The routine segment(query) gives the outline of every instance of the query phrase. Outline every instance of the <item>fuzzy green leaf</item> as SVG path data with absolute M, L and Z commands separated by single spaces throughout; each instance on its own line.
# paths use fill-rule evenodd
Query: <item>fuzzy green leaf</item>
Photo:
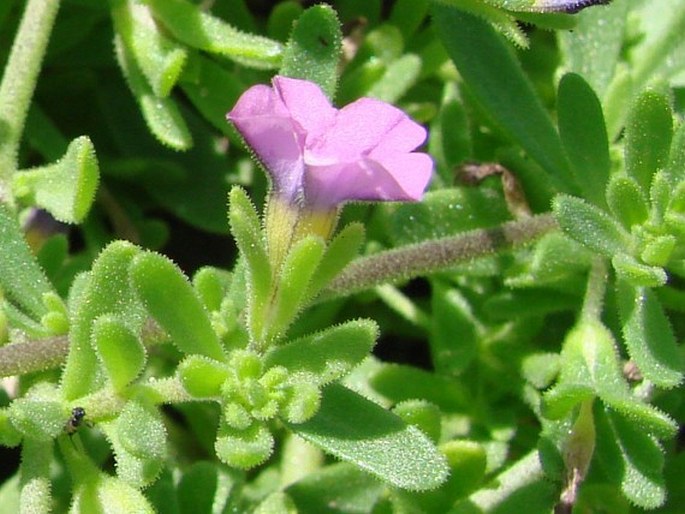
M 178 108 L 172 99 L 159 97 L 155 95 L 139 67 L 119 37 L 115 37 L 115 47 L 117 59 L 132 92 L 141 109 L 142 114 L 151 133 L 163 144 L 175 150 L 186 150 L 193 146 L 192 136 Z
M 336 11 L 327 5 L 321 4 L 307 9 L 296 22 L 287 45 L 284 51 L 280 74 L 285 76 L 307 80 L 317 83 L 331 100 L 334 96 L 337 84 L 337 77 L 342 41 L 342 34 Z
M 273 305 L 273 310 L 265 336 L 265 341 L 274 342 L 284 337 L 286 331 L 299 312 L 303 308 L 310 281 L 323 257 L 325 246 L 324 241 L 315 236 L 309 236 L 302 239 L 291 248 L 283 263 L 280 273 L 277 292 Z
M 20 432 L 24 437 L 44 441 L 52 439 L 63 433 L 65 423 L 68 419 L 63 404 L 56 399 L 38 398 L 21 398 L 14 401 L 8 409 L 10 422 L 13 428 Z
M 668 98 L 659 92 L 648 89 L 638 96 L 631 108 L 626 126 L 625 141 L 625 163 L 627 173 L 637 181 L 645 193 L 649 191 L 653 175 L 668 164 L 671 141 L 673 133 L 673 116 Z
M 610 164 L 608 139 L 601 104 L 594 91 L 580 75 L 568 73 L 560 80 L 557 100 L 558 118 L 560 136 L 570 160 L 576 181 L 579 184 L 585 198 L 600 207 L 606 204 L 603 193 L 609 176 Z
M 471 14 L 437 3 L 433 7 L 433 19 L 441 40 L 463 79 L 473 95 L 497 124 L 510 138 L 518 143 L 566 191 L 573 191 L 575 187 L 569 169 L 569 165 L 560 140 L 548 115 L 511 49 L 487 22 Z
M 293 499 L 302 512 L 323 513 L 330 511 L 330 506 L 335 504 L 340 513 L 353 513 L 372 512 L 379 499 L 386 489 L 385 485 L 371 475 L 348 463 L 342 462 L 318 468 L 290 486 L 286 490 L 287 494 Z
M 607 328 L 595 321 L 585 321 L 571 330 L 565 339 L 560 361 L 561 369 L 558 383 L 544 395 L 544 415 L 554 420 L 563 417 L 579 402 L 597 396 L 607 405 L 619 412 L 644 430 L 660 437 L 670 437 L 676 432 L 676 425 L 670 418 L 657 409 L 643 402 L 632 394 L 622 373 L 613 337 Z
M 52 291 L 51 285 L 38 264 L 22 234 L 21 229 L 13 213 L 4 203 L 0 203 L 0 288 L 5 299 L 19 307 L 21 311 L 37 321 L 49 311 L 43 303 L 43 295 Z
M 595 417 L 598 437 L 597 454 L 598 460 L 610 480 L 619 484 L 623 492 L 632 503 L 645 509 L 652 509 L 662 505 L 666 497 L 666 490 L 662 473 L 664 464 L 663 450 L 653 436 L 645 432 L 631 421 L 607 408 L 602 413 L 596 409 Z
M 370 379 L 370 384 L 375 390 L 395 403 L 411 399 L 422 398 L 435 404 L 444 412 L 458 412 L 466 408 L 468 395 L 463 384 L 444 375 L 433 373 L 406 365 L 392 364 L 384 364 Z
M 647 265 L 640 262 L 632 256 L 622 253 L 615 255 L 612 259 L 612 265 L 618 277 L 626 281 L 636 287 L 656 287 L 663 286 L 667 281 L 667 275 L 663 268 L 656 266 Z
M 135 60 L 155 95 L 159 97 L 167 97 L 177 81 L 183 69 L 187 56 L 187 51 L 162 34 L 151 15 L 148 7 L 132 0 L 116 0 L 112 9 L 112 17 L 117 31 L 128 51 L 134 56 Z
M 247 274 L 250 314 L 249 325 L 253 335 L 262 333 L 265 312 L 268 307 L 270 298 L 272 279 L 271 265 L 266 250 L 259 217 L 252 203 L 244 190 L 238 187 L 233 187 L 229 195 L 229 210 L 228 214 L 231 231 L 243 259 L 247 266 Z
M 221 387 L 229 376 L 229 369 L 226 365 L 212 359 L 198 355 L 191 355 L 185 359 L 178 367 L 177 373 L 182 384 L 189 394 L 197 398 L 215 398 L 220 396 L 221 392 Z
M 127 242 L 119 241 L 111 244 L 103 250 L 94 263 L 91 272 L 76 282 L 78 292 L 73 291 L 70 300 L 70 349 L 62 379 L 62 387 L 66 398 L 70 400 L 89 394 L 98 383 L 97 357 L 91 342 L 91 334 L 94 321 L 102 315 L 110 313 L 115 314 L 134 333 L 138 333 L 145 319 L 145 311 L 129 285 L 129 266 L 134 256 L 140 252 L 139 248 Z
M 364 226 L 359 223 L 350 223 L 343 228 L 328 244 L 324 255 L 310 281 L 306 297 L 312 299 L 334 278 L 357 256 L 364 240 L 365 234 Z
M 471 363 L 477 354 L 479 341 L 478 332 L 478 322 L 475 318 L 470 305 L 466 298 L 455 288 L 447 288 L 436 283 L 431 298 L 431 303 L 433 315 L 429 341 L 434 365 L 440 372 L 449 375 L 456 375 L 464 371 Z
M 266 367 L 283 366 L 288 370 L 291 377 L 310 381 L 319 385 L 324 385 L 343 376 L 368 356 L 373 347 L 378 336 L 378 327 L 374 321 L 360 319 L 332 327 L 319 333 L 301 338 L 282 346 L 275 347 L 266 354 L 265 363 Z
M 122 322 L 113 315 L 104 315 L 94 321 L 92 331 L 92 342 L 105 369 L 115 391 L 120 392 L 140 374 L 145 366 L 146 358 L 145 349 L 138 337 Z
M 145 496 L 137 487 L 133 486 L 118 478 L 101 473 L 98 477 L 76 484 L 69 512 L 71 514 L 91 514 L 95 512 L 105 514 L 135 513 L 140 514 L 155 514 L 155 511 Z
M 21 172 L 14 175 L 12 186 L 15 193 L 18 197 L 27 197 L 38 206 L 47 210 L 58 220 L 68 223 L 78 223 L 82 221 L 90 210 L 95 197 L 95 193 L 99 179 L 99 168 L 93 145 L 88 137 L 82 136 L 72 141 L 69 146 L 65 155 L 57 162 L 53 164 Z
M 198 6 L 184 0 L 145 0 L 152 10 L 154 15 L 170 33 L 180 41 L 194 48 L 226 56 L 246 66 L 258 68 L 273 68 L 279 65 L 283 50 L 281 44 L 267 38 L 242 32 L 227 24 L 220 19 L 205 12 Z
M 196 271 L 192 279 L 192 283 L 196 293 L 208 311 L 218 311 L 221 307 L 223 301 L 229 290 L 233 275 L 227 271 L 209 266 L 205 266 Z
M 638 225 L 646 221 L 648 216 L 648 206 L 645 194 L 635 179 L 627 175 L 620 174 L 616 174 L 611 177 L 606 188 L 606 200 L 611 212 L 623 225 L 626 229 L 630 229 L 634 225 Z
M 274 442 L 273 436 L 266 426 L 255 422 L 250 428 L 243 430 L 237 430 L 225 426 L 220 429 L 215 444 L 215 450 L 219 459 L 228 465 L 241 469 L 250 469 L 264 462 L 273 452 Z
M 334 384 L 325 388 L 320 411 L 309 422 L 288 426 L 300 436 L 339 458 L 352 463 L 394 486 L 409 490 L 420 491 L 436 488 L 446 480 L 449 472 L 445 458 L 418 429 L 404 424 L 401 419 L 374 403 L 340 385 Z
M 176 346 L 185 353 L 203 355 L 221 361 L 225 359 L 223 350 L 213 329 L 207 312 L 199 300 L 187 278 L 175 264 L 162 255 L 146 251 L 137 256 L 131 264 L 130 272 L 132 285 L 138 296 L 152 316 L 169 335 Z
M 643 376 L 660 387 L 668 388 L 675 387 L 682 382 L 684 367 L 683 358 L 668 320 L 658 300 L 652 291 L 643 287 L 634 287 L 625 282 L 619 282 L 617 295 L 619 307 L 622 319 L 625 342 L 631 357 L 635 362 Z
M 158 413 L 153 412 L 135 401 L 129 401 L 124 407 L 120 415 L 115 421 L 100 424 L 112 447 L 116 463 L 117 476 L 126 483 L 137 488 L 145 487 L 157 479 L 162 469 L 164 456 L 166 452 L 166 431 Z
M 564 232 L 570 237 L 602 255 L 609 257 L 622 253 L 626 253 L 630 243 L 629 236 L 616 221 L 605 212 L 581 199 L 566 195 L 559 195 L 554 199 L 553 208 L 555 217 Z
M 180 86 L 185 94 L 205 119 L 212 123 L 215 128 L 231 138 L 231 142 L 238 141 L 233 130 L 226 120 L 226 114 L 235 104 L 240 95 L 245 91 L 246 86 L 243 80 L 229 69 L 199 53 L 192 53 L 189 57 L 187 67 L 189 71 L 182 76 Z

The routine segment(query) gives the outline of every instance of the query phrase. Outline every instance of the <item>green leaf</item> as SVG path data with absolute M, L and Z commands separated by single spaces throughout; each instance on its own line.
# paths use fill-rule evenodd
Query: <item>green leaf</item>
M 5 299 L 19 307 L 24 312 L 37 321 L 48 312 L 43 302 L 43 295 L 52 291 L 50 284 L 32 254 L 14 214 L 4 203 L 0 203 L 0 288 Z
M 177 106 L 171 98 L 164 98 L 156 96 L 133 58 L 123 44 L 119 37 L 115 37 L 115 48 L 117 59 L 132 92 L 139 105 L 146 123 L 149 129 L 159 142 L 175 150 L 186 150 L 193 146 L 192 136 Z
M 336 513 L 345 514 L 372 512 L 379 499 L 386 489 L 385 485 L 371 475 L 350 464 L 343 462 L 322 467 L 313 471 L 287 488 L 285 492 L 292 498 L 302 513 L 328 513 L 332 514 L 331 505 L 336 505 Z
M 569 73 L 563 76 L 559 84 L 557 103 L 559 129 L 561 140 L 570 159 L 576 181 L 579 184 L 585 198 L 601 208 L 606 202 L 603 194 L 609 175 L 610 168 L 609 147 L 605 123 L 600 102 L 595 93 L 580 75 Z
M 630 356 L 638 367 L 643 376 L 660 387 L 669 388 L 678 386 L 682 382 L 684 367 L 683 358 L 668 320 L 654 292 L 644 287 L 634 287 L 625 282 L 619 282 L 617 292 L 619 309 L 623 323 L 623 333 Z
M 221 269 L 209 266 L 205 266 L 196 271 L 192 279 L 192 283 L 196 293 L 208 311 L 217 311 L 221 309 L 222 302 L 228 293 L 233 278 L 233 274 Z
M 73 400 L 93 391 L 99 381 L 97 356 L 91 342 L 91 334 L 94 321 L 102 315 L 110 313 L 116 315 L 134 333 L 138 333 L 145 319 L 145 311 L 129 285 L 129 266 L 134 256 L 140 252 L 138 247 L 123 241 L 117 241 L 106 247 L 95 261 L 89 274 L 74 283 L 80 287 L 77 295 L 72 291 L 70 302 L 70 348 L 62 378 L 62 386 L 66 400 Z
M 337 76 L 340 56 L 342 49 L 342 35 L 339 21 L 335 10 L 328 5 L 320 4 L 307 9 L 299 18 L 295 24 L 287 45 L 284 51 L 280 74 L 285 76 L 307 80 L 317 83 L 331 100 L 334 96 L 337 84 Z
M 116 463 L 117 476 L 126 483 L 137 488 L 145 487 L 155 481 L 161 472 L 166 452 L 166 432 L 159 414 L 135 401 L 128 401 L 116 421 L 98 424 L 103 430 L 112 447 Z
M 218 398 L 221 394 L 221 387 L 229 376 L 229 368 L 224 364 L 204 356 L 196 355 L 191 355 L 182 361 L 178 367 L 177 373 L 183 386 L 189 394 L 197 398 Z
M 307 236 L 293 245 L 286 256 L 280 271 L 276 296 L 272 303 L 273 310 L 270 317 L 264 339 L 269 342 L 274 342 L 283 338 L 288 328 L 302 308 L 311 279 L 323 257 L 325 245 L 322 239 L 316 236 Z
M 406 365 L 392 364 L 385 364 L 374 374 L 370 378 L 369 383 L 375 390 L 395 403 L 411 399 L 422 398 L 435 404 L 444 412 L 459 412 L 466 408 L 468 403 L 466 390 L 463 384 L 444 375 L 433 373 Z
M 12 402 L 8 409 L 10 422 L 13 428 L 20 432 L 24 437 L 42 441 L 49 441 L 62 433 L 68 416 L 62 403 L 56 399 L 30 398 L 20 398 Z
M 646 509 L 653 509 L 662 505 L 666 497 L 666 490 L 663 477 L 664 458 L 662 449 L 654 438 L 629 420 L 609 409 L 602 411 L 595 409 L 595 417 L 598 437 L 597 454 L 598 460 L 604 469 L 606 475 L 611 481 L 620 484 L 622 491 L 633 504 Z
M 557 486 L 552 483 L 542 470 L 539 453 L 533 450 L 493 478 L 492 487 L 485 487 L 477 491 L 467 498 L 457 503 L 448 514 L 477 514 L 486 513 L 491 514 L 528 513 L 550 513 L 559 498 L 559 492 Z
M 582 199 L 562 194 L 555 197 L 553 204 L 554 215 L 562 229 L 568 236 L 604 256 L 611 257 L 617 254 L 626 253 L 630 245 L 630 237 L 615 220 L 597 207 L 588 203 Z
M 625 138 L 625 160 L 626 172 L 638 182 L 645 193 L 649 191 L 653 176 L 657 171 L 666 167 L 668 163 L 673 129 L 673 116 L 669 100 L 666 96 L 655 90 L 648 89 L 640 94 L 631 107 L 626 125 Z
M 88 213 L 94 200 L 99 178 L 99 168 L 93 145 L 88 137 L 82 136 L 72 141 L 63 157 L 57 163 L 17 173 L 13 176 L 12 187 L 15 195 L 21 198 L 26 197 L 36 205 L 50 212 L 56 219 L 68 223 L 80 223 Z
M 561 369 L 558 383 L 544 395 L 543 413 L 547 418 L 558 419 L 566 415 L 579 402 L 597 396 L 608 406 L 616 410 L 646 431 L 661 437 L 671 437 L 677 429 L 675 423 L 667 416 L 657 409 L 643 402 L 633 395 L 622 373 L 613 338 L 611 332 L 597 321 L 583 321 L 569 332 L 564 342 L 561 357 Z
M 302 14 L 304 10 L 303 6 L 298 2 L 294 0 L 284 0 L 275 5 L 269 14 L 266 31 L 269 37 L 281 41 L 286 41 L 290 36 L 293 26 L 296 21 Z
M 184 0 L 145 0 L 152 10 L 154 15 L 174 37 L 186 44 L 197 49 L 226 56 L 243 65 L 258 68 L 274 68 L 278 66 L 283 53 L 282 44 L 267 38 L 242 32 L 227 24 L 220 19 L 205 12 L 198 6 Z
M 364 226 L 360 223 L 350 223 L 343 228 L 328 244 L 324 255 L 310 281 L 309 287 L 306 296 L 308 299 L 312 299 L 336 277 L 342 270 L 346 266 L 357 256 L 364 240 L 365 234 Z
M 269 304 L 271 291 L 272 277 L 271 265 L 267 253 L 259 217 L 247 194 L 242 188 L 232 187 L 229 196 L 229 210 L 228 214 L 231 231 L 243 259 L 247 266 L 249 302 L 249 329 L 253 335 L 262 333 L 266 310 Z
M 441 414 L 439 408 L 433 404 L 424 400 L 408 400 L 397 404 L 393 407 L 392 412 L 399 416 L 404 422 L 410 425 L 416 426 L 436 444 L 439 442 L 441 433 Z
M 269 368 L 276 366 L 284 366 L 288 371 L 291 379 L 304 380 L 320 385 L 324 385 L 345 375 L 355 366 L 368 356 L 373 347 L 378 336 L 378 327 L 374 321 L 359 319 L 332 327 L 316 334 L 304 337 L 272 349 L 265 355 L 265 366 Z
M 117 428 L 118 436 L 123 448 L 131 454 L 143 459 L 149 459 L 160 460 L 164 458 L 167 452 L 166 443 L 166 430 L 161 415 L 155 407 L 148 407 L 137 401 L 128 401 L 122 410 L 117 420 Z
M 176 489 L 180 510 L 179 514 L 210 513 L 213 505 L 226 505 L 231 494 L 235 494 L 235 487 L 238 480 L 237 473 L 215 462 L 199 461 L 193 463 L 185 469 L 178 482 Z
M 155 22 L 148 7 L 132 0 L 117 0 L 113 2 L 112 15 L 116 31 L 129 52 L 133 55 L 138 66 L 146 78 L 156 97 L 167 97 L 178 79 L 183 69 L 187 56 L 187 51 L 172 41 L 160 32 L 159 27 Z
M 412 54 L 406 54 L 387 65 L 382 76 L 373 85 L 366 93 L 366 95 L 390 103 L 397 103 L 405 94 L 410 89 L 418 82 L 421 70 L 422 62 L 419 56 Z
M 215 444 L 215 450 L 219 459 L 226 464 L 241 469 L 250 469 L 266 461 L 273 451 L 274 441 L 272 434 L 263 424 L 255 422 L 250 428 L 243 430 L 238 430 L 225 426 L 220 429 Z
M 473 15 L 436 3 L 433 7 L 433 19 L 442 42 L 472 94 L 496 123 L 511 139 L 519 144 L 565 191 L 573 191 L 575 187 L 561 142 L 547 113 L 511 49 L 487 22 Z
M 475 317 L 468 300 L 455 288 L 448 288 L 435 283 L 431 298 L 432 314 L 432 324 L 429 341 L 433 363 L 437 371 L 446 375 L 457 375 L 469 367 L 476 356 L 479 348 L 478 321 Z
M 633 257 L 623 253 L 615 255 L 612 259 L 612 265 L 618 277 L 626 281 L 636 287 L 659 287 L 665 285 L 668 278 L 663 268 L 655 266 L 650 266 L 642 263 Z
M 115 477 L 102 473 L 96 478 L 77 484 L 74 489 L 72 503 L 69 510 L 69 514 L 91 514 L 95 512 L 106 514 L 116 514 L 124 512 L 142 514 L 155 514 L 155 511 L 143 493 L 137 488 Z
M 614 174 L 609 181 L 606 190 L 606 200 L 611 212 L 623 225 L 626 229 L 630 229 L 634 225 L 639 225 L 643 223 L 647 220 L 649 213 L 645 192 L 640 189 L 640 186 L 636 180 L 628 175 L 620 174 Z
M 192 53 L 189 57 L 187 67 L 188 71 L 181 77 L 180 86 L 185 94 L 204 118 L 225 135 L 231 138 L 231 142 L 239 142 L 226 118 L 226 113 L 231 110 L 240 96 L 247 88 L 246 84 L 236 73 L 199 53 Z
M 288 426 L 300 436 L 339 458 L 352 463 L 394 486 L 415 491 L 434 489 L 446 480 L 449 472 L 445 458 L 417 428 L 404 425 L 401 419 L 374 403 L 340 385 L 335 384 L 325 388 L 321 408 L 314 418 L 306 423 Z
M 213 329 L 207 312 L 199 300 L 187 278 L 175 264 L 162 255 L 146 251 L 137 256 L 133 261 L 130 269 L 131 283 L 138 296 L 152 316 L 169 335 L 176 346 L 185 353 L 203 355 L 221 361 L 225 360 L 224 352 Z
M 585 79 L 600 98 L 604 98 L 609 84 L 614 77 L 624 43 L 626 19 L 631 4 L 630 0 L 614 0 L 610 5 L 595 9 L 587 9 L 575 15 L 576 25 L 573 30 L 561 31 L 557 35 L 565 69 L 580 75 Z M 621 97 L 622 105 L 626 97 Z
M 105 314 L 94 321 L 92 329 L 92 342 L 105 369 L 115 391 L 120 393 L 143 371 L 146 361 L 146 351 L 139 338 L 121 321 L 116 316 Z

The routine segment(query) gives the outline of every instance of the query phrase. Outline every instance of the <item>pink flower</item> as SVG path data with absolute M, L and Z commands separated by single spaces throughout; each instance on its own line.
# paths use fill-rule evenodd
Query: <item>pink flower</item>
M 247 90 L 227 116 L 244 138 L 271 176 L 275 195 L 286 198 L 290 202 L 316 210 L 328 210 L 348 201 L 418 201 L 430 180 L 433 164 L 428 154 L 413 151 L 426 140 L 426 130 L 394 106 L 375 99 L 363 98 L 339 110 L 334 108 L 318 86 L 308 81 L 277 76 L 272 80 L 273 87 L 258 85 Z

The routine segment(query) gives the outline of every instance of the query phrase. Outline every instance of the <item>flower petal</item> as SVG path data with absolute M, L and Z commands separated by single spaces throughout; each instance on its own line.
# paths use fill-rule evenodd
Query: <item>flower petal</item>
M 290 194 L 299 189 L 303 170 L 303 151 L 305 135 L 297 124 L 293 123 L 290 113 L 278 94 L 270 87 L 259 85 L 251 88 L 242 95 L 235 106 L 226 116 L 232 122 L 269 173 L 277 189 Z
M 383 162 L 370 159 L 363 159 L 353 163 L 315 166 L 308 165 L 304 179 L 305 199 L 306 203 L 320 208 L 332 207 L 350 201 L 415 201 L 420 199 L 431 177 L 433 162 L 427 154 L 419 153 L 406 153 L 394 157 L 387 156 Z
M 326 132 L 336 116 L 337 110 L 332 105 L 318 85 L 309 81 L 277 76 L 273 80 L 274 89 L 295 122 L 299 125 L 303 132 L 310 136 Z

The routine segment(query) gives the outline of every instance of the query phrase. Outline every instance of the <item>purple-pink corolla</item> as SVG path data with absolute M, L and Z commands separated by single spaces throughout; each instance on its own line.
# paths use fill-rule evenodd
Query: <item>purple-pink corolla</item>
M 348 201 L 416 201 L 420 199 L 430 179 L 433 166 L 432 160 L 427 154 L 413 151 L 426 140 L 426 130 L 393 105 L 371 98 L 362 98 L 340 109 L 333 107 L 318 85 L 309 81 L 277 76 L 272 80 L 272 86 L 256 85 L 247 90 L 227 116 L 244 138 L 271 176 L 273 189 L 272 194 L 300 207 L 317 211 L 329 211 Z

